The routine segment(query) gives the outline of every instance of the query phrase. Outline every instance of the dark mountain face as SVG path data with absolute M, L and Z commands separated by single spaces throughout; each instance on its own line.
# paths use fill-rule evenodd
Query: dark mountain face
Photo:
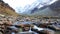
M 56 14 L 54 14 L 60 16 L 60 0 L 56 2 L 49 6 L 50 9 L 54 12 L 56 12 Z
M 33 8 L 35 9 L 31 10 L 31 14 L 37 11 L 39 9 L 37 8 Z
M 56 2 L 51 5 L 50 4 L 50 8 L 51 10 L 60 11 L 60 1 L 58 1 Z

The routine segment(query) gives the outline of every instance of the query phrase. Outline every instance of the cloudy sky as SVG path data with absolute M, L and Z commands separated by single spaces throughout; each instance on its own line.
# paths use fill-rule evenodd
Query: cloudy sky
M 15 8 L 17 6 L 23 7 L 28 4 L 31 4 L 35 1 L 37 0 L 2 0 L 7 3 L 12 7 Z
M 26 8 L 25 6 L 27 6 L 27 5 L 30 6 L 30 7 L 27 8 L 30 8 L 30 7 L 35 8 L 31 6 L 32 5 L 32 3 L 36 3 L 36 6 L 38 3 L 44 4 L 45 3 L 47 5 L 48 4 L 48 5 L 51 4 L 57 0 L 3 0 L 5 3 L 8 3 L 12 8 L 15 9 L 17 13 L 21 13 L 26 11 L 23 11 L 24 10 L 24 6 Z M 45 5 L 40 5 L 41 7 Z M 31 9 L 28 9 L 28 10 L 31 10 Z M 51 3 L 50 1 L 52 1 Z M 49 3 L 50 2 L 50 3 Z M 18 10 L 19 9 L 19 10 Z

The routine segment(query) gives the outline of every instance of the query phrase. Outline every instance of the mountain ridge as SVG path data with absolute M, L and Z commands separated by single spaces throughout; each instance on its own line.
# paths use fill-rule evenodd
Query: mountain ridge
M 0 14 L 6 15 L 17 16 L 18 16 L 18 15 L 13 8 L 8 5 L 8 4 L 1 0 L 0 1 Z

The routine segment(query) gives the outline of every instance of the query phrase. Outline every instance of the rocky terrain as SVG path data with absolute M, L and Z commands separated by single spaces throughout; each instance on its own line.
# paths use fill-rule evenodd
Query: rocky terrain
M 0 1 L 0 14 L 6 15 L 17 16 L 19 15 L 16 13 L 15 14 L 15 10 L 8 5 L 8 4 L 1 0 Z

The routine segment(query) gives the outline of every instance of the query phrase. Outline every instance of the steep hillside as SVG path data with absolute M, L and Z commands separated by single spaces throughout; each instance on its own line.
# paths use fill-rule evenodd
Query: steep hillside
M 3 2 L 4 1 L 0 0 L 0 14 L 7 15 L 18 16 L 17 12 L 16 14 L 15 11 L 15 10 L 11 8 L 8 4 Z

